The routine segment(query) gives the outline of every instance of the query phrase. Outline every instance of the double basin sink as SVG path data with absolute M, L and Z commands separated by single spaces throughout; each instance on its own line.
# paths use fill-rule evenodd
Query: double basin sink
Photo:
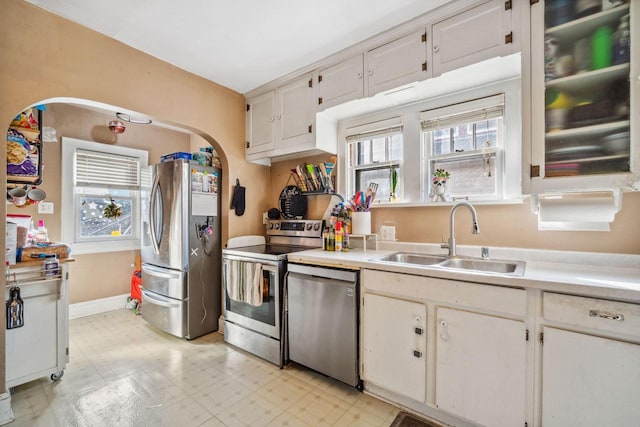
M 450 258 L 443 256 L 400 252 L 375 259 L 374 261 L 407 265 L 418 267 L 430 267 L 477 273 L 479 273 L 514 276 L 520 277 L 524 276 L 525 262 L 519 261 L 487 259 L 467 257 L 460 257 Z

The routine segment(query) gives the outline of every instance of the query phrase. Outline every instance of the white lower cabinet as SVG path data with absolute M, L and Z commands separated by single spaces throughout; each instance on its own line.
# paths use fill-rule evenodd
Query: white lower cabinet
M 640 406 L 637 401 L 640 394 L 640 345 L 627 342 L 549 327 L 545 327 L 542 360 L 542 414 L 541 425 L 545 427 L 563 427 L 567 426 L 598 427 L 602 426 L 633 427 L 640 425 Z
M 364 294 L 363 316 L 365 327 L 363 331 L 363 376 L 365 380 L 402 395 L 420 402 L 425 402 L 426 380 L 426 364 L 425 360 L 426 340 L 426 305 L 372 294 Z
M 20 296 L 23 301 L 24 326 L 6 330 L 5 341 L 6 369 L 6 387 L 14 387 L 44 377 L 49 377 L 54 380 L 60 379 L 68 361 L 69 338 L 68 333 L 68 263 L 61 263 L 57 275 L 52 277 L 45 276 L 43 263 L 26 262 L 12 265 L 8 277 L 12 277 L 20 289 Z M 5 298 L 7 301 L 13 283 L 9 283 L 5 291 Z
M 637 399 L 640 394 L 640 305 L 631 303 L 546 292 L 543 296 L 543 315 L 546 325 L 543 329 L 542 342 L 541 426 L 549 427 L 574 425 L 584 427 L 598 426 L 635 427 L 640 425 L 640 406 Z
M 526 327 L 524 322 L 443 307 L 437 307 L 436 362 L 436 384 L 435 403 L 438 408 L 482 425 L 498 427 L 524 425 L 526 400 Z
M 492 285 L 365 269 L 362 275 L 364 302 L 362 322 L 363 376 L 365 389 L 372 383 L 371 392 L 454 426 L 472 426 L 598 427 L 605 426 L 640 427 L 640 304 L 554 292 Z M 424 333 L 416 334 L 416 328 L 424 329 Z

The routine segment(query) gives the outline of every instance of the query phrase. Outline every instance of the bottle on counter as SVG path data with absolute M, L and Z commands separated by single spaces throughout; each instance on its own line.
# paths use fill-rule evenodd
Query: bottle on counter
M 329 251 L 335 251 L 335 234 L 332 227 L 330 227 L 329 230 L 328 240 L 327 249 Z
M 327 251 L 328 249 L 329 230 L 326 226 L 325 228 L 324 226 L 322 235 L 323 245 L 323 250 Z
M 335 251 L 338 252 L 342 251 L 343 243 L 343 237 L 342 222 L 338 221 L 336 224 L 335 237 Z
M 627 14 L 622 16 L 618 27 L 613 36 L 613 64 L 616 65 L 626 63 L 630 61 L 630 33 L 629 22 L 630 16 Z
M 343 226 L 342 246 L 342 252 L 348 252 L 349 250 L 349 234 L 348 229 L 345 224 L 344 228 Z
M 36 233 L 34 237 L 35 243 L 45 243 L 49 241 L 47 230 L 44 224 L 44 220 L 39 220 L 38 223 L 38 227 L 36 231 Z

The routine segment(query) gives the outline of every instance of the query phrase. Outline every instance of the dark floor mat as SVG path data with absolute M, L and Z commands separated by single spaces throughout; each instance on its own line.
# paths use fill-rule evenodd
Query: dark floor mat
M 419 418 L 413 415 L 406 412 L 400 412 L 396 417 L 390 427 L 440 427 L 442 425 L 431 422 L 428 420 Z

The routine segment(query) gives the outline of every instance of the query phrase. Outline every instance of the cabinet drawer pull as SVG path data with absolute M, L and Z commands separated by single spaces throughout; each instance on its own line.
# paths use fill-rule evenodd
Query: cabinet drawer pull
M 418 335 L 422 335 L 423 331 L 423 329 L 419 327 L 415 327 L 414 332 Z
M 414 357 L 419 358 L 423 357 L 422 356 L 422 352 L 418 351 L 419 350 L 414 350 L 413 353 Z
M 589 312 L 589 316 L 592 317 L 598 317 L 606 319 L 614 320 L 619 321 L 624 321 L 624 315 L 622 314 L 611 314 L 607 313 L 599 312 L 595 310 L 590 310 Z

